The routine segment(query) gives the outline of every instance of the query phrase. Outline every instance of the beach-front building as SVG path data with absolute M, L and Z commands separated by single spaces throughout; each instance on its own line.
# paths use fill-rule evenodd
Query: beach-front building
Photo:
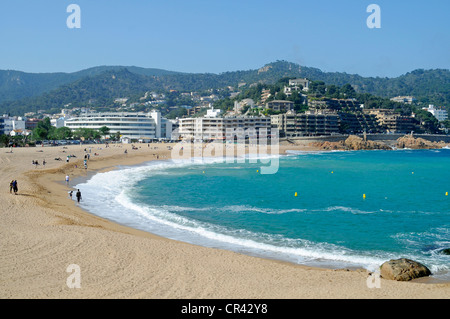
M 335 114 L 303 113 L 288 112 L 284 114 L 272 115 L 271 117 L 272 127 L 278 129 L 280 133 L 280 136 L 290 137 L 309 136 L 317 136 L 339 134 L 339 116 Z
M 246 131 L 252 131 L 259 135 L 260 134 L 269 136 L 271 132 L 271 117 L 203 117 L 201 118 L 183 118 L 179 119 L 179 124 L 178 133 L 180 139 L 189 140 L 223 140 L 233 138 L 233 134 L 240 129 Z
M 88 128 L 97 130 L 104 126 L 108 127 L 111 135 L 119 133 L 123 139 L 124 138 L 140 140 L 161 139 L 170 139 L 172 131 L 171 128 L 171 123 L 166 119 L 162 118 L 160 112 L 154 111 L 149 113 L 137 112 L 115 112 L 93 113 L 85 113 L 77 117 L 72 118 L 65 121 L 65 126 L 73 130 L 84 128 Z
M 418 123 L 416 119 L 410 116 L 404 116 L 398 113 L 391 109 L 370 109 L 365 111 L 366 113 L 376 115 L 378 125 L 381 127 L 383 132 L 390 133 L 409 133 L 415 130 Z

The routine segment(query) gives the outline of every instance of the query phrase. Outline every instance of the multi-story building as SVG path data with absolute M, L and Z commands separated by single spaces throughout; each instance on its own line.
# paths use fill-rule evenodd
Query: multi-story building
M 3 119 L 3 133 L 9 135 L 11 131 L 18 130 L 24 130 L 26 129 L 25 124 L 25 119 L 21 117 L 9 117 L 8 115 L 4 115 L 2 119 Z
M 266 134 L 270 135 L 271 129 L 271 122 L 270 117 L 209 117 L 200 117 L 198 118 L 185 118 L 179 119 L 178 133 L 181 139 L 188 140 L 222 140 L 232 138 L 232 136 L 237 130 L 241 129 L 245 131 L 247 130 L 251 130 L 257 134 Z
M 374 114 L 370 114 L 361 112 L 355 112 L 351 113 L 343 112 L 338 112 L 340 124 L 340 129 L 341 133 L 351 133 L 351 134 L 367 132 L 368 133 L 380 133 L 383 131 L 382 126 L 378 125 L 377 118 Z
M 376 115 L 378 125 L 382 127 L 383 131 L 390 133 L 408 133 L 416 129 L 417 124 L 417 120 L 410 116 L 403 116 L 399 113 L 397 113 L 393 110 L 389 109 L 370 109 L 365 111 L 366 113 Z
M 65 126 L 70 128 L 72 130 L 83 128 L 88 128 L 97 130 L 104 126 L 108 127 L 111 134 L 121 133 L 122 138 L 139 139 L 170 138 L 171 130 L 171 123 L 165 119 L 161 118 L 160 112 L 154 111 L 155 112 L 147 113 L 116 112 L 98 113 L 86 113 L 65 121 Z
M 37 127 L 38 123 L 42 121 L 43 121 L 43 119 L 31 118 L 30 118 L 26 120 L 25 124 L 25 128 L 31 130 L 32 130 Z
M 57 128 L 63 127 L 65 124 L 65 119 L 64 117 L 60 117 L 58 118 L 54 118 L 50 120 L 52 126 L 56 127 Z
M 194 106 L 196 107 L 188 108 L 187 109 L 187 115 L 190 116 L 194 115 L 201 111 L 202 109 L 202 107 L 200 106 Z
M 294 108 L 294 102 L 285 100 L 274 100 L 266 103 L 266 108 L 269 109 L 276 111 L 284 112 L 295 109 Z
M 324 111 L 329 110 L 336 111 L 357 112 L 361 111 L 361 104 L 355 99 L 339 99 L 321 98 L 319 99 L 309 99 L 308 104 L 310 110 L 315 111 Z
M 213 118 L 220 116 L 218 115 L 222 114 L 222 110 L 221 109 L 217 109 L 211 108 L 212 109 L 208 109 L 205 117 L 215 117 Z
M 399 96 L 392 98 L 389 100 L 396 102 L 408 104 L 411 104 L 417 101 L 413 96 Z
M 289 82 L 289 86 L 292 86 L 297 87 L 301 86 L 304 88 L 301 90 L 305 91 L 308 91 L 309 89 L 309 87 L 310 81 L 305 78 L 299 78 L 297 79 L 290 79 Z
M 265 104 L 267 100 L 271 95 L 270 90 L 268 89 L 263 89 L 261 95 L 261 104 Z
M 429 105 L 429 107 L 427 108 L 422 108 L 425 110 L 429 112 L 440 122 L 444 121 L 448 119 L 448 111 L 443 108 L 437 108 L 433 105 Z
M 278 129 L 280 133 L 280 136 L 292 137 L 305 136 L 317 136 L 339 134 L 339 117 L 337 114 L 333 114 L 325 113 L 327 114 L 311 113 L 302 113 L 288 112 L 284 114 L 272 115 L 271 118 L 272 127 Z

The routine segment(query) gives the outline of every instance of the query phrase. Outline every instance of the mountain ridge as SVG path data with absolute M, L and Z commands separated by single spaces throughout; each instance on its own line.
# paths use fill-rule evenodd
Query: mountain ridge
M 219 73 L 188 73 L 152 68 L 145 68 L 134 66 L 98 66 L 70 73 L 59 72 L 55 73 L 29 73 L 12 70 L 0 70 L 0 111 L 14 114 L 21 112 L 53 107 L 61 107 L 65 104 L 73 102 L 80 104 L 87 103 L 88 100 L 105 100 L 126 95 L 141 94 L 146 91 L 162 91 L 167 90 L 190 91 L 199 91 L 209 89 L 218 89 L 230 86 L 236 87 L 240 84 L 247 84 L 260 83 L 271 84 L 284 77 L 305 77 L 314 81 L 322 81 L 328 84 L 340 85 L 351 84 L 359 93 L 368 93 L 383 97 L 391 97 L 401 95 L 414 95 L 423 103 L 430 103 L 450 107 L 450 69 L 433 69 L 429 70 L 417 69 L 400 76 L 391 78 L 385 77 L 364 77 L 357 74 L 350 74 L 343 72 L 324 72 L 317 68 L 302 66 L 295 63 L 284 61 L 276 61 L 265 65 L 258 69 L 231 71 Z M 119 81 L 109 81 L 114 72 L 120 74 Z M 105 85 L 112 85 L 109 89 Z

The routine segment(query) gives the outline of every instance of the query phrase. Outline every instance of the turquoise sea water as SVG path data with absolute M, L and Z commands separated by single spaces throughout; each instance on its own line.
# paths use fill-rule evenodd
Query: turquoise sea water
M 436 150 L 413 150 L 292 153 L 279 157 L 279 168 L 276 174 L 261 175 L 261 163 L 227 163 L 216 160 L 203 161 L 157 162 L 96 175 L 86 182 L 77 186 L 83 193 L 83 207 L 94 214 L 137 228 L 168 237 L 201 245 L 232 250 L 248 254 L 303 264 L 336 268 L 345 267 L 363 267 L 372 271 L 386 260 L 403 257 L 414 259 L 427 265 L 438 278 L 449 279 L 450 257 L 439 252 L 444 248 L 450 248 L 450 197 L 445 194 L 450 191 L 450 149 Z

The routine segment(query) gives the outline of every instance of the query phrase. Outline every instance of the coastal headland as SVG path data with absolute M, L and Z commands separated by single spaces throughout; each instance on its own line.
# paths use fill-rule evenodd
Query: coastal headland
M 450 283 L 431 283 L 426 280 L 403 282 L 382 279 L 377 287 L 368 284 L 371 274 L 362 269 L 356 270 L 342 269 L 336 270 L 316 268 L 244 255 L 229 251 L 203 247 L 167 239 L 106 220 L 93 215 L 81 209 L 68 195 L 74 178 L 87 178 L 93 174 L 114 169 L 120 166 L 137 165 L 148 161 L 170 159 L 172 144 L 136 144 L 134 148 L 125 144 L 111 145 L 107 147 L 103 144 L 0 149 L 1 174 L 0 259 L 0 298 L 6 299 L 27 298 L 33 299 L 60 298 L 125 298 L 178 299 L 210 298 L 227 299 L 265 298 L 274 299 L 321 298 L 365 298 L 373 299 L 396 298 L 433 298 L 446 299 L 450 297 Z M 279 145 L 279 151 L 282 155 L 288 150 L 323 150 L 321 146 L 284 141 Z M 69 265 L 77 265 L 79 269 L 80 288 L 69 286 L 68 279 L 72 274 Z M 10 193 L 8 187 L 11 180 L 17 180 L 19 187 L 18 194 Z M 82 164 L 86 153 L 91 154 L 86 167 Z M 69 175 L 69 186 L 64 180 Z

